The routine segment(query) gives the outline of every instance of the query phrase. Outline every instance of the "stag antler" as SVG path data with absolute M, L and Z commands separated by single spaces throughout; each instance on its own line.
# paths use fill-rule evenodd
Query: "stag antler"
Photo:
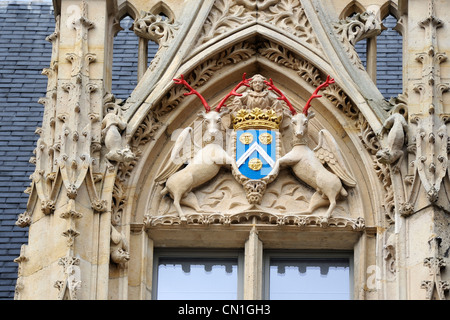
M 316 89 L 308 100 L 304 108 L 303 109 L 303 114 L 307 115 L 308 114 L 308 110 L 311 106 L 311 102 L 314 98 L 318 98 L 323 97 L 317 93 L 322 89 L 327 87 L 331 84 L 335 83 L 335 80 L 328 75 L 326 81 L 317 87 Z
M 187 87 L 190 91 L 183 94 L 186 96 L 194 94 L 198 96 L 202 102 L 202 103 L 206 110 L 206 112 L 209 112 L 211 109 L 204 97 L 197 91 L 190 86 L 184 78 L 184 76 L 182 73 L 180 76 L 180 79 L 173 79 L 173 81 L 177 84 L 182 84 Z
M 281 100 L 285 101 L 285 102 L 289 108 L 292 114 L 295 115 L 297 112 L 294 108 L 290 102 L 282 92 L 273 84 L 273 81 L 270 77 L 269 81 L 264 81 L 267 86 L 269 87 L 268 90 L 272 90 L 276 92 L 280 97 L 279 97 L 276 99 Z
M 232 96 L 242 96 L 242 94 L 236 92 L 242 85 L 249 87 L 249 79 L 246 79 L 246 73 L 244 73 L 242 77 L 242 81 L 229 93 L 221 100 L 219 104 L 215 109 L 218 113 L 222 107 L 226 105 L 225 104 L 226 100 Z

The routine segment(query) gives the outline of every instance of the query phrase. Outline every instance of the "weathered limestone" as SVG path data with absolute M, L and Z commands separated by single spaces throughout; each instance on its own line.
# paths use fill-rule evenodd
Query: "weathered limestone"
M 50 66 L 43 72 L 49 76 L 47 95 L 41 99 L 45 113 L 33 161 L 37 167 L 31 178 L 27 211 L 19 215 L 17 225 L 29 227 L 29 240 L 15 261 L 19 264 L 16 299 L 151 299 L 153 289 L 153 256 L 155 248 L 202 249 L 235 249 L 244 251 L 243 298 L 262 299 L 264 249 L 345 250 L 354 252 L 353 297 L 357 299 L 448 299 L 449 279 L 447 266 L 450 247 L 449 156 L 450 72 L 447 59 L 450 42 L 443 29 L 450 23 L 449 4 L 444 0 L 360 0 L 279 0 L 185 0 L 128 0 L 55 0 L 55 32 L 47 38 L 54 45 Z M 404 41 L 404 93 L 386 102 L 374 82 L 374 45 L 387 12 L 395 12 Z M 111 90 L 112 41 L 119 21 L 126 13 L 134 18 L 133 30 L 139 39 L 139 83 L 126 102 L 116 101 Z M 367 72 L 354 49 L 355 43 L 367 37 L 371 53 Z M 145 48 L 148 40 L 157 42 L 160 49 L 148 68 Z M 239 143 L 250 146 L 256 140 L 255 150 L 264 155 L 261 159 L 250 159 L 250 155 L 239 151 Z M 240 169 L 245 162 L 251 173 L 261 172 L 266 163 L 273 171 L 254 177 Z M 239 130 L 263 130 L 255 135 L 243 135 Z

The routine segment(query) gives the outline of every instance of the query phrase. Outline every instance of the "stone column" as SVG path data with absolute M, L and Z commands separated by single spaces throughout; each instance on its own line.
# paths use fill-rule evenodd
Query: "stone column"
M 408 142 L 409 160 L 408 177 L 410 184 L 406 189 L 406 201 L 399 210 L 402 215 L 396 222 L 396 229 L 399 235 L 399 259 L 400 272 L 405 274 L 404 280 L 398 284 L 400 288 L 406 285 L 406 290 L 401 290 L 400 299 L 448 299 L 449 281 L 441 273 L 445 268 L 450 248 L 450 232 L 448 227 L 450 223 L 448 159 L 449 143 L 448 126 L 450 111 L 450 68 L 448 68 L 447 54 L 450 48 L 450 41 L 444 28 L 450 26 L 450 15 L 448 11 L 448 2 L 441 0 L 408 0 L 408 9 L 406 37 L 408 51 L 405 56 L 407 68 L 408 107 L 409 125 Z
M 53 43 L 53 53 L 50 67 L 43 71 L 49 78 L 47 95 L 40 100 L 45 108 L 43 127 L 36 130 L 40 136 L 34 160 L 36 167 L 29 190 L 30 196 L 26 212 L 20 216 L 17 224 L 29 227 L 29 241 L 23 251 L 24 258 L 20 259 L 21 285 L 16 294 L 16 299 L 107 299 L 108 289 L 111 227 L 110 208 L 111 182 L 115 179 L 113 170 L 108 170 L 102 155 L 102 130 L 104 83 L 108 61 L 105 60 L 105 41 L 108 37 L 109 6 L 115 1 L 100 0 L 90 1 L 61 0 L 56 3 L 56 31 L 47 39 Z
M 253 227 L 251 231 L 248 239 L 245 244 L 244 273 L 244 300 L 258 300 L 262 299 L 262 280 L 263 258 L 263 245 L 258 236 L 257 232 L 256 227 Z

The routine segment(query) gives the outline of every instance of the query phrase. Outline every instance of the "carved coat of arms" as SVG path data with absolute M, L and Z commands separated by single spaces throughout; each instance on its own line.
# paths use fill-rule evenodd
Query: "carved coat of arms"
M 302 214 L 310 214 L 317 208 L 328 205 L 325 218 L 329 218 L 335 208 L 338 197 L 347 197 L 347 192 L 344 186 L 354 187 L 356 182 L 346 165 L 336 142 L 330 133 L 324 129 L 319 132 L 319 144 L 312 150 L 306 144 L 308 121 L 314 116 L 314 112 L 308 112 L 311 100 L 320 97 L 317 92 L 335 81 L 330 77 L 316 89 L 301 112 L 297 112 L 283 93 L 269 80 L 258 74 L 247 80 L 245 73 L 242 80 L 228 95 L 224 97 L 216 108 L 212 109 L 203 97 L 186 82 L 182 76 L 174 82 L 185 85 L 190 91 L 184 95 L 196 95 L 201 99 L 206 111 L 201 113 L 202 142 L 190 143 L 193 128 L 189 127 L 183 130 L 177 139 L 173 148 L 170 160 L 154 180 L 165 185 L 161 195 L 169 194 L 182 221 L 184 217 L 182 205 L 192 208 L 198 212 L 203 212 L 192 190 L 213 179 L 222 167 L 230 169 L 234 177 L 244 188 L 247 202 L 252 205 L 260 204 L 264 196 L 267 186 L 277 178 L 281 167 L 291 167 L 293 173 L 296 177 L 316 190 L 309 202 L 309 206 Z M 290 121 L 289 126 L 294 136 L 292 149 L 283 155 L 281 153 L 281 136 L 280 127 L 283 121 Z M 222 118 L 226 115 L 231 117 L 231 129 L 223 127 Z M 222 143 L 226 128 L 230 137 L 229 149 Z M 224 111 L 225 102 L 233 96 L 233 100 Z M 248 87 L 243 92 L 242 87 Z

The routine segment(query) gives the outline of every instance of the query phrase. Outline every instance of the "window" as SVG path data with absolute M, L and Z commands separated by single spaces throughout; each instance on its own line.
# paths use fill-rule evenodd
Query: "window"
M 265 299 L 278 300 L 345 300 L 352 299 L 352 259 L 350 253 L 313 254 L 286 252 L 287 253 L 273 252 L 265 254 Z
M 170 251 L 165 251 L 155 252 L 153 299 L 162 300 L 234 300 L 242 298 L 242 285 L 243 269 L 242 264 L 243 256 L 240 252 L 208 251 L 191 251 L 187 252 L 182 250 Z

